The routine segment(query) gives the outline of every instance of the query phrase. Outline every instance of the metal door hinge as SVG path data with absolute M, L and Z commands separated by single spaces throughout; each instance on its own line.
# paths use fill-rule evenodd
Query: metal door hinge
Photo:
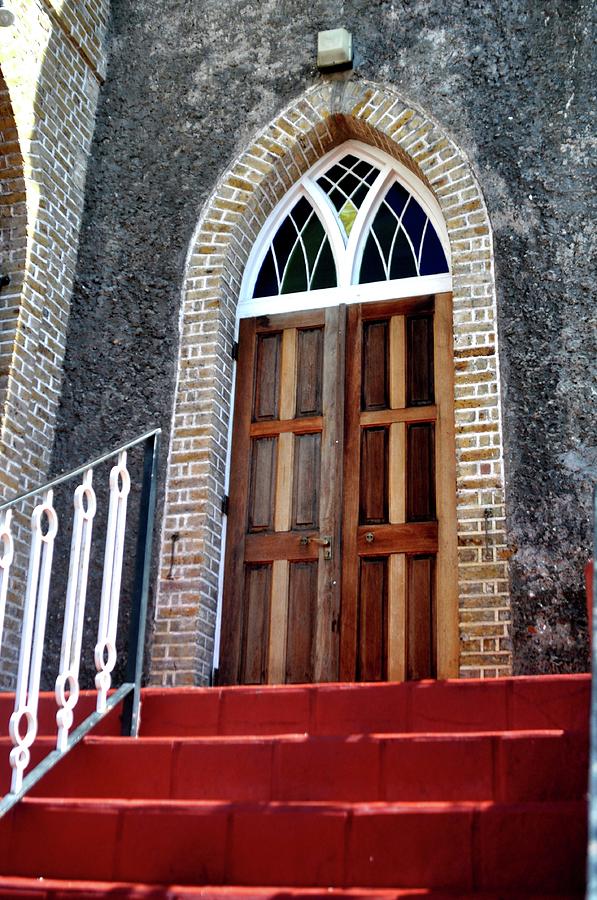
M 231 351 L 231 356 L 233 361 L 238 361 L 239 349 L 239 345 L 238 341 L 234 341 L 232 342 Z
M 229 497 L 227 494 L 222 497 L 221 506 L 221 511 L 222 515 L 228 516 L 229 508 Z

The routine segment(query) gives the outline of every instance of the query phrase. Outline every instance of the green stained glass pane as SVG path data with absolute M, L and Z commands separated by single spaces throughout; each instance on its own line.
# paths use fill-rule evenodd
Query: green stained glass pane
M 280 292 L 282 294 L 306 291 L 308 288 L 308 279 L 306 269 L 303 249 L 299 241 L 297 241 L 289 259 L 283 279 Z
M 303 229 L 301 236 L 303 240 L 306 252 L 309 270 L 312 271 L 324 237 L 324 229 L 316 215 L 313 215 Z
M 344 227 L 347 236 L 349 236 L 356 217 L 358 212 L 357 208 L 351 200 L 347 200 L 344 204 L 339 213 L 339 217 Z
M 337 287 L 336 270 L 332 252 L 328 239 L 326 236 L 319 258 L 312 276 L 311 289 L 314 290 L 333 287 Z

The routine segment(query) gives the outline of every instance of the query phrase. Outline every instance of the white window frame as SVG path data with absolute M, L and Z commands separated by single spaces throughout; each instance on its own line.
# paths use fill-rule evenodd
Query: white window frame
M 451 272 L 439 275 L 421 276 L 361 284 L 355 283 L 359 273 L 364 248 L 371 224 L 392 182 L 398 180 L 421 206 L 435 229 L 451 269 L 450 245 L 446 225 L 439 204 L 430 189 L 407 167 L 381 150 L 355 140 L 349 140 L 323 156 L 287 193 L 268 217 L 253 246 L 243 277 L 237 314 L 237 319 L 267 314 L 333 306 L 343 303 L 362 303 L 449 291 L 453 288 Z M 301 196 L 307 197 L 326 230 L 336 267 L 338 282 L 337 287 L 256 298 L 252 296 L 260 269 L 271 242 L 281 223 Z M 331 200 L 316 182 L 322 173 L 348 153 L 375 165 L 379 172 L 356 216 L 346 244 Z

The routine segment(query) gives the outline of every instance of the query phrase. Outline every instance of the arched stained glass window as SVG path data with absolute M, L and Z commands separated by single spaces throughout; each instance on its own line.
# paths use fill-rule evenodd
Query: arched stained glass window
M 376 295 L 399 296 L 400 285 L 381 287 L 385 283 L 408 279 L 408 291 L 420 289 L 412 284 L 412 279 L 428 278 L 427 283 L 420 282 L 421 293 L 450 289 L 449 248 L 447 233 L 439 205 L 431 192 L 412 172 L 382 151 L 353 140 L 322 158 L 306 173 L 271 215 L 256 243 L 244 277 L 241 303 L 246 305 L 259 299 L 258 308 L 264 308 L 263 299 L 289 294 L 297 295 L 286 303 L 302 304 L 299 295 L 316 290 L 342 288 L 342 298 L 329 297 L 325 302 L 350 302 L 359 284 L 376 284 Z
M 336 269 L 328 238 L 320 220 L 306 197 L 301 197 L 281 224 L 263 261 L 255 286 L 254 297 L 260 297 L 297 292 L 301 292 L 336 286 Z
M 448 265 L 443 249 L 429 218 L 415 199 L 400 183 L 395 182 L 390 188 L 382 201 L 373 221 L 365 245 L 359 275 L 359 283 L 369 283 L 378 281 L 437 274 L 448 272 Z

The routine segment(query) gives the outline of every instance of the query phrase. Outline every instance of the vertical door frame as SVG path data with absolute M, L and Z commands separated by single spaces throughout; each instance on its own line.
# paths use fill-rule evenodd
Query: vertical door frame
M 456 459 L 455 436 L 453 336 L 452 294 L 447 292 L 435 295 L 434 336 L 435 398 L 438 411 L 436 423 L 436 505 L 438 524 L 438 547 L 436 563 L 436 600 L 437 668 L 438 678 L 458 677 L 459 668 L 459 600 L 458 577 Z

